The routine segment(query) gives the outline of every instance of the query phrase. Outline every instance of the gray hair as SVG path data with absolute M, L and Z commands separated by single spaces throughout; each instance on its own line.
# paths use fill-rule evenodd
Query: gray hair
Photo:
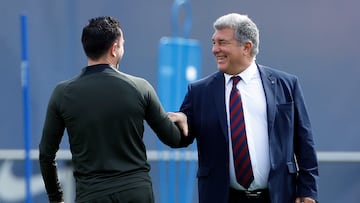
M 220 30 L 225 28 L 229 28 L 234 29 L 235 36 L 234 36 L 237 41 L 242 45 L 247 42 L 251 41 L 253 43 L 253 47 L 251 51 L 252 56 L 254 56 L 254 57 L 258 54 L 259 50 L 259 31 L 256 25 L 247 15 L 243 15 L 235 13 L 231 13 L 220 17 L 214 22 L 213 26 L 215 30 Z

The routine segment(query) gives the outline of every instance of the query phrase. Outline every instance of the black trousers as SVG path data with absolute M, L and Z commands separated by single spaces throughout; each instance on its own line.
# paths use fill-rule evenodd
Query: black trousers
M 230 188 L 229 197 L 229 203 L 271 203 L 271 202 L 268 190 L 260 190 L 261 194 L 257 195 L 246 194 L 244 191 L 241 191 Z
M 151 185 L 147 185 L 145 186 L 141 186 L 127 190 L 115 193 L 96 199 L 86 202 L 87 203 L 154 203 L 154 197 L 153 190 Z

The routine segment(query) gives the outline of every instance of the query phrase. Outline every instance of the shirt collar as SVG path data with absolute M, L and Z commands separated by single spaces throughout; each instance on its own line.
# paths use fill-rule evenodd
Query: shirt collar
M 239 74 L 237 75 L 230 75 L 226 73 L 224 73 L 225 80 L 225 84 L 227 84 L 232 81 L 230 81 L 232 76 L 240 76 L 242 81 L 243 80 L 245 83 L 251 82 L 249 81 L 258 73 L 257 67 L 255 61 L 254 59 L 248 68 L 247 68 Z
M 94 64 L 96 65 L 91 65 L 86 67 L 82 69 L 82 73 L 85 75 L 86 75 L 99 72 L 104 72 L 106 70 L 112 70 L 116 72 L 120 73 L 120 71 L 108 64 Z

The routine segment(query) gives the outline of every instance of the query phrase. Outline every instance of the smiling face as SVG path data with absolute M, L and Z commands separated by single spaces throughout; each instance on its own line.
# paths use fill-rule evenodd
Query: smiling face
M 228 28 L 223 28 L 225 29 L 216 30 L 213 35 L 212 40 L 213 44 L 212 51 L 215 57 L 218 69 L 223 72 L 228 74 L 233 75 L 237 74 L 241 72 L 249 66 L 251 62 L 251 58 L 250 53 L 251 43 L 247 42 L 242 45 L 235 39 L 234 29 Z

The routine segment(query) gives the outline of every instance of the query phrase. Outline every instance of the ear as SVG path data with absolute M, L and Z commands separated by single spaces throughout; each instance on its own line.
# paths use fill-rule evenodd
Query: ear
M 114 42 L 111 47 L 110 50 L 111 56 L 116 57 L 117 49 L 118 45 L 117 42 Z
M 243 48 L 244 46 L 244 55 L 250 56 L 251 54 L 252 49 L 253 47 L 253 43 L 250 41 L 246 42 L 245 41 Z

